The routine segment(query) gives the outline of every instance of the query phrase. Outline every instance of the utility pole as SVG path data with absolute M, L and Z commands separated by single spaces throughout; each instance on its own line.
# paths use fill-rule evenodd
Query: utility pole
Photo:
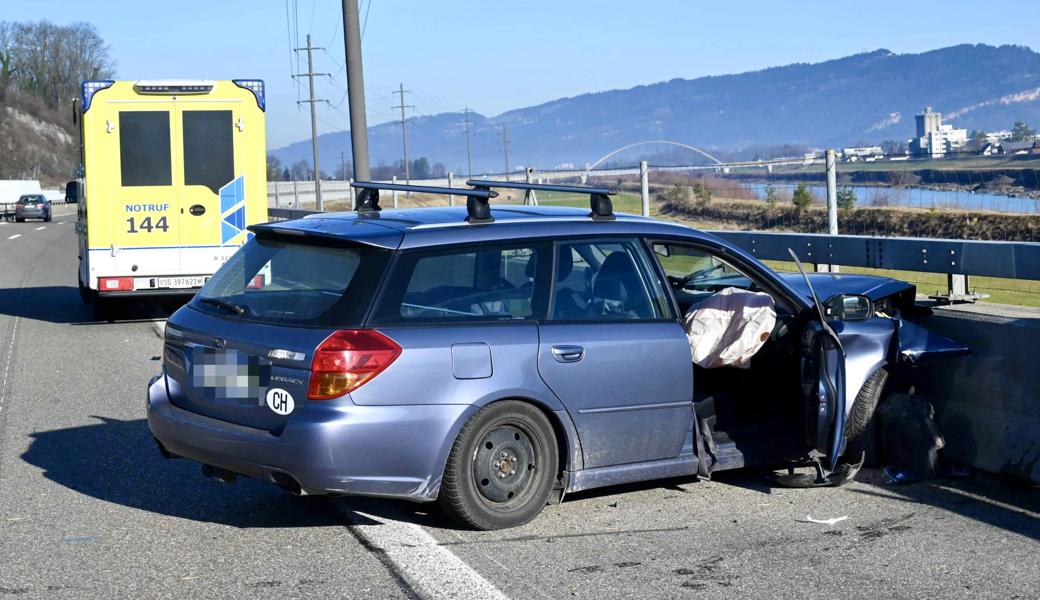
M 467 155 L 467 175 L 469 179 L 472 179 L 471 148 L 471 129 L 470 131 L 471 122 L 469 116 L 470 111 L 467 107 L 463 109 L 463 122 L 465 126 L 466 145 Z
M 307 50 L 307 73 L 298 73 L 293 77 L 307 77 L 309 81 L 309 100 L 303 100 L 298 103 L 310 103 L 310 108 L 312 139 L 313 167 L 315 188 L 316 210 L 319 212 L 323 211 L 323 202 L 321 192 L 320 171 L 317 142 L 316 103 L 326 101 L 315 98 L 314 78 L 318 76 L 326 76 L 326 73 L 317 73 L 313 71 L 312 50 L 321 48 L 312 47 L 310 33 L 306 38 L 307 44 L 305 48 L 295 48 L 296 52 Z
M 506 181 L 510 181 L 509 160 L 509 145 L 508 128 L 503 125 L 502 134 L 502 139 L 504 158 L 505 177 Z
M 356 180 L 367 181 L 371 180 L 370 171 L 368 143 L 367 120 L 365 109 L 363 72 L 360 33 L 360 21 L 357 0 L 342 0 L 343 26 L 345 47 L 348 105 L 350 120 L 351 144 L 354 175 Z
M 410 183 L 410 168 L 407 147 L 407 138 L 405 108 L 414 108 L 414 106 L 405 104 L 405 93 L 410 92 L 403 89 L 403 82 L 399 86 L 399 91 L 393 92 L 400 95 L 400 104 L 390 108 L 399 108 L 401 115 L 401 123 L 402 133 L 403 151 L 406 185 Z

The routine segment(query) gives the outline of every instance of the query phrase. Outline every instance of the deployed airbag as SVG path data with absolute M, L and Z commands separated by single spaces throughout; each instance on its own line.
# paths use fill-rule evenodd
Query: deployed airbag
M 776 314 L 772 297 L 765 293 L 748 291 L 730 286 L 691 306 L 684 318 L 684 326 L 692 352 L 693 362 L 703 368 L 715 368 L 729 366 L 747 369 L 750 365 L 750 360 L 768 339 L 776 322 Z

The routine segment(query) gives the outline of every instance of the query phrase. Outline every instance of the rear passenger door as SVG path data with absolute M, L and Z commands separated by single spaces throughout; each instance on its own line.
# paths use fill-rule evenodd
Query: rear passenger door
M 538 368 L 542 378 L 567 408 L 577 428 L 587 468 L 677 457 L 692 424 L 692 370 L 689 346 L 684 333 L 667 300 L 666 293 L 642 244 L 634 239 L 558 241 L 555 246 L 555 270 L 549 317 L 539 328 Z
M 553 397 L 537 375 L 538 320 L 544 318 L 547 304 L 551 244 L 547 242 L 507 242 L 454 246 L 404 252 L 396 260 L 369 324 L 394 340 L 405 350 L 388 371 L 401 373 L 400 377 L 385 376 L 376 378 L 350 395 L 357 404 L 403 405 L 410 404 L 479 404 L 512 396 L 550 401 Z

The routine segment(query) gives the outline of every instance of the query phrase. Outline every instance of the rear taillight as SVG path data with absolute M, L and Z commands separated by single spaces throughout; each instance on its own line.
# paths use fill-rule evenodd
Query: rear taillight
M 308 389 L 308 398 L 312 400 L 323 400 L 338 397 L 356 390 L 383 371 L 400 356 L 403 349 L 393 340 L 375 330 L 341 330 L 333 333 L 320 344 L 315 351 L 311 367 L 311 374 Z
M 130 277 L 113 277 L 109 278 L 103 277 L 99 279 L 99 291 L 129 291 L 133 290 L 133 279 Z
M 35 206 L 39 209 L 43 209 L 44 208 L 44 204 L 38 204 Z

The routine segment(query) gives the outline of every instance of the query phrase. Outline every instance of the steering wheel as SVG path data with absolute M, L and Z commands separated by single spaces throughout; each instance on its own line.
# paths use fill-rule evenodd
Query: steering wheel
M 720 263 L 709 267 L 695 271 L 681 278 L 669 278 L 677 288 L 683 289 L 690 283 L 706 277 L 716 271 L 724 269 L 727 265 Z

